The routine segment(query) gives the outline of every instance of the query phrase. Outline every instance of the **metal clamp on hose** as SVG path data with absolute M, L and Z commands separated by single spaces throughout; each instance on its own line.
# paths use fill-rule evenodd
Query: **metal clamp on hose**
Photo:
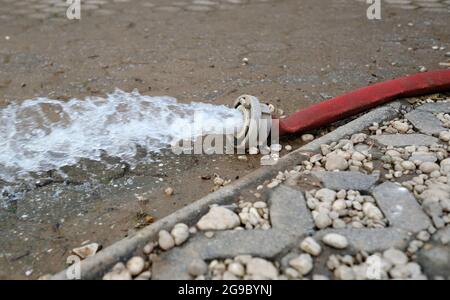
M 272 123 L 272 114 L 273 112 L 267 104 L 262 104 L 255 96 L 247 95 L 242 95 L 235 100 L 234 107 L 243 113 L 244 121 L 244 127 L 236 134 L 234 144 L 236 148 L 241 149 L 243 148 L 258 147 L 266 145 L 271 131 Z

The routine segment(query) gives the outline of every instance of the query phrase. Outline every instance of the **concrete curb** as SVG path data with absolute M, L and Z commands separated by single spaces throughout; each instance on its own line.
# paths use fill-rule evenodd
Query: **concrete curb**
M 320 149 L 320 145 L 341 139 L 363 130 L 375 122 L 379 123 L 397 117 L 402 106 L 407 106 L 408 104 L 400 101 L 396 101 L 377 108 L 323 136 L 281 158 L 276 165 L 268 167 L 262 167 L 239 180 L 221 189 L 202 198 L 141 230 L 134 235 L 126 238 L 115 243 L 104 249 L 94 256 L 80 262 L 81 279 L 98 279 L 118 261 L 123 261 L 130 257 L 140 248 L 150 241 L 157 239 L 158 232 L 163 229 L 170 229 L 176 224 L 181 222 L 191 225 L 202 215 L 206 213 L 210 205 L 215 204 L 222 205 L 232 203 L 237 195 L 250 186 L 260 184 L 265 180 L 273 178 L 278 172 L 287 169 L 291 167 L 303 159 L 305 152 L 313 152 Z M 52 276 L 51 280 L 63 280 L 68 279 L 69 269 L 66 269 Z

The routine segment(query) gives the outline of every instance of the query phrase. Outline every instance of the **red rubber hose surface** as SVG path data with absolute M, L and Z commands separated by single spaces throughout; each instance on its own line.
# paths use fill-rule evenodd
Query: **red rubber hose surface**
M 354 91 L 311 106 L 296 112 L 285 118 L 279 120 L 280 135 L 291 133 L 296 133 L 317 128 L 356 114 L 398 98 L 415 96 L 446 91 L 450 91 L 450 70 L 435 71 L 417 74 L 383 82 L 359 89 Z

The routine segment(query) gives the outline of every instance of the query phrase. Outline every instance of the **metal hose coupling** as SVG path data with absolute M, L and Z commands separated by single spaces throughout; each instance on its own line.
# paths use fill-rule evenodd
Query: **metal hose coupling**
M 272 118 L 273 108 L 266 104 L 260 103 L 257 97 L 249 95 L 242 95 L 236 99 L 233 107 L 242 112 L 244 119 L 244 125 L 240 131 L 235 136 L 234 144 L 237 149 L 248 149 L 251 147 L 257 147 L 266 146 L 271 132 L 272 124 Z

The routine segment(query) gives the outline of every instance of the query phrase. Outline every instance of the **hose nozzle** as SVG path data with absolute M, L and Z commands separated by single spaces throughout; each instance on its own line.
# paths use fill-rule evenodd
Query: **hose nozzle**
M 271 132 L 272 122 L 272 116 L 273 110 L 266 104 L 260 103 L 257 97 L 249 95 L 242 95 L 236 99 L 233 107 L 242 112 L 244 119 L 244 127 L 239 131 L 235 137 L 235 148 L 242 148 L 259 147 L 263 145 L 267 145 L 267 141 Z

